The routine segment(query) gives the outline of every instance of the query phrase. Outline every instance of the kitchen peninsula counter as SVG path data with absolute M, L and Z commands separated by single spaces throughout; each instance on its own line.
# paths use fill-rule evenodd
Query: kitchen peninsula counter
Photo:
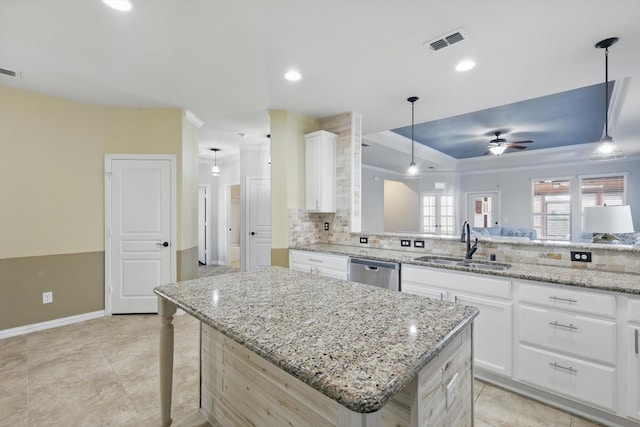
M 471 325 L 479 310 L 464 305 L 447 303 L 346 281 L 335 280 L 278 267 L 272 267 L 258 271 L 209 277 L 157 287 L 154 292 L 159 296 L 159 312 L 163 325 L 161 329 L 161 405 L 163 425 L 170 425 L 171 372 L 173 349 L 172 317 L 178 307 L 201 321 L 201 407 L 209 421 L 229 425 L 251 423 L 262 425 L 280 425 L 284 422 L 305 425 L 383 425 L 403 419 L 407 425 L 419 425 L 427 417 L 441 417 L 457 424 L 455 417 L 472 417 Z M 444 388 L 447 384 L 459 390 L 452 403 L 440 405 L 438 399 L 446 399 Z M 427 413 L 428 399 L 435 408 Z

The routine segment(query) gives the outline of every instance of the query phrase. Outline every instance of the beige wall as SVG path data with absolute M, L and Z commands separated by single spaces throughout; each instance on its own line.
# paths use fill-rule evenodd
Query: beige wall
M 0 329 L 24 325 L 104 309 L 104 282 L 104 155 L 108 153 L 138 153 L 175 154 L 178 160 L 178 223 L 178 249 L 190 254 L 193 246 L 197 246 L 196 207 L 197 181 L 197 139 L 192 128 L 183 132 L 183 112 L 177 109 L 113 108 L 99 107 L 7 87 L 0 85 L 0 262 Z M 42 305 L 42 292 L 55 287 L 53 304 Z M 55 259 L 63 268 L 56 268 L 50 259 Z M 189 266 L 183 266 L 183 271 L 193 271 Z M 187 141 L 183 148 L 183 136 Z
M 289 226 L 288 221 L 289 209 L 295 209 L 304 207 L 305 199 L 305 171 L 304 134 L 321 129 L 319 121 L 298 115 L 282 110 L 271 110 L 270 114 L 271 138 L 271 173 L 272 233 L 272 264 L 288 266 L 288 262 L 282 249 L 288 248 L 288 238 Z
M 104 250 L 104 213 L 103 168 L 105 116 L 104 109 L 0 86 L 0 259 L 66 253 L 92 252 Z

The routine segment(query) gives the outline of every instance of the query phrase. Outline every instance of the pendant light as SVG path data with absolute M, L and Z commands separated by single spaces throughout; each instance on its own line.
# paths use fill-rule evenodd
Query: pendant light
M 608 133 L 609 98 L 608 63 L 608 48 L 614 44 L 619 40 L 617 37 L 613 37 L 601 41 L 596 44 L 595 47 L 600 49 L 605 48 L 605 104 L 606 108 L 605 113 L 605 134 L 600 141 L 596 149 L 591 156 L 591 160 L 606 160 L 617 159 L 625 157 L 624 153 L 616 144 L 613 139 Z
M 211 170 L 211 175 L 214 176 L 220 176 L 220 169 L 217 165 L 217 152 L 222 150 L 216 148 L 211 148 L 210 150 L 214 152 L 214 164 Z
M 411 136 L 411 162 L 406 172 L 405 179 L 415 179 L 420 177 L 420 171 L 416 164 L 414 160 L 414 104 L 419 98 L 415 96 L 407 98 L 407 101 L 411 102 L 412 108 L 412 113 Z

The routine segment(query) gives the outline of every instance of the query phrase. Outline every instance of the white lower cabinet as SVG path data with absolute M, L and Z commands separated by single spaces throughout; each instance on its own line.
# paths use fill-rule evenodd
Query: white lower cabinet
M 506 376 L 511 376 L 512 368 L 512 303 L 484 297 L 453 292 L 454 301 L 463 304 L 477 307 L 481 312 L 474 321 L 474 358 L 475 366 Z
M 441 300 L 457 302 L 479 308 L 480 313 L 474 321 L 474 365 L 492 372 L 506 376 L 511 376 L 512 364 L 512 323 L 511 280 L 484 275 L 433 268 L 403 264 L 401 270 L 401 291 Z
M 626 389 L 627 395 L 627 414 L 629 418 L 640 421 L 640 299 L 631 298 L 627 298 L 627 319 L 625 339 L 623 347 L 628 371 L 626 376 L 627 380 L 627 385 Z
M 289 250 L 289 268 L 295 270 L 343 280 L 348 280 L 349 262 L 349 257 L 344 255 L 339 255 L 297 250 Z

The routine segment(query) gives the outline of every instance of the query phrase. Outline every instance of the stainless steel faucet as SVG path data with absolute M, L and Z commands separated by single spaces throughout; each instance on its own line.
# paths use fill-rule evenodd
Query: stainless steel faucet
M 466 248 L 465 259 L 472 259 L 473 254 L 477 251 L 478 238 L 475 238 L 475 243 L 471 246 L 470 226 L 469 222 L 467 221 L 463 222 L 461 237 L 461 242 L 466 242 Z

